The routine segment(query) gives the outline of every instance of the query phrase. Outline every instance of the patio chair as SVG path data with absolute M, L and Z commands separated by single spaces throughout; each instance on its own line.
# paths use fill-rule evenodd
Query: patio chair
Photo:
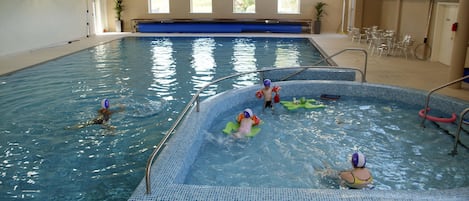
M 364 38 L 365 34 L 362 34 L 359 28 L 352 28 L 351 30 L 351 34 L 352 42 L 355 42 L 353 41 L 358 40 L 359 44 L 360 43 L 362 38 Z
M 414 39 L 413 41 L 412 36 L 407 34 L 403 37 L 402 41 L 398 42 L 394 44 L 393 55 L 394 53 L 394 51 L 398 51 L 399 55 L 404 55 L 406 59 L 408 58 L 407 54 L 410 50 L 412 48 L 409 48 L 413 45 Z

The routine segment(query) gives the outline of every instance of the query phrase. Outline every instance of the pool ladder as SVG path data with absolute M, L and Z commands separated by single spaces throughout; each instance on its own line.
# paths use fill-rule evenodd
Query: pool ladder
M 430 97 L 434 92 L 447 87 L 454 84 L 462 81 L 469 78 L 469 75 L 468 75 L 461 78 L 455 80 L 451 82 L 445 84 L 439 87 L 433 89 L 429 91 L 426 97 L 425 103 L 423 121 L 422 119 L 421 125 L 423 128 L 427 117 L 428 108 Z M 459 118 L 457 131 L 455 135 L 455 140 L 453 148 L 453 150 L 448 154 L 454 156 L 457 154 L 457 145 L 459 141 L 460 135 L 462 129 L 462 125 L 469 125 L 469 121 L 464 121 L 464 117 L 468 112 L 469 114 L 469 108 L 466 108 L 460 113 Z
M 453 149 L 449 154 L 453 156 L 457 155 L 457 145 L 459 141 L 460 135 L 462 129 L 462 125 L 465 124 L 465 125 L 469 125 L 469 121 L 465 121 L 463 117 L 469 112 L 469 108 L 465 108 L 460 114 L 460 118 L 458 123 L 458 127 L 455 138 L 455 142 L 453 148 Z M 467 77 L 469 77 L 468 75 Z
M 336 53 L 328 57 L 322 59 L 311 66 L 288 67 L 264 69 L 233 74 L 228 76 L 217 79 L 207 84 L 198 90 L 194 95 L 180 114 L 174 123 L 166 133 L 163 138 L 155 148 L 151 154 L 147 161 L 145 172 L 146 194 L 151 194 L 151 185 L 150 174 L 153 161 L 163 147 L 170 136 L 181 122 L 194 104 L 196 105 L 196 112 L 200 111 L 199 104 L 200 100 L 200 94 L 208 87 L 214 84 L 227 79 L 253 73 L 258 73 L 270 71 L 290 69 L 301 69 L 288 77 L 281 80 L 285 80 L 310 68 L 321 68 L 340 69 L 344 69 L 355 70 L 361 74 L 361 82 L 366 82 L 367 58 L 367 54 L 366 50 L 358 48 L 347 48 Z M 346 51 L 360 51 L 364 53 L 364 69 L 362 70 L 358 68 L 349 67 L 323 66 L 313 66 L 326 61 Z

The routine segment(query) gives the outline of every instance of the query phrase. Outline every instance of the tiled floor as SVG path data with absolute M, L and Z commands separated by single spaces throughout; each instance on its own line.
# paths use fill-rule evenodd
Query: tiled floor
M 428 91 L 449 82 L 448 78 L 449 66 L 437 62 L 423 61 L 415 59 L 411 56 L 407 59 L 402 56 L 381 56 L 368 54 L 367 77 L 367 81 L 371 83 L 378 83 L 397 86 L 424 90 Z M 78 41 L 57 46 L 34 50 L 22 53 L 0 57 L 0 75 L 9 73 L 68 54 L 122 37 L 129 36 L 162 36 L 162 34 L 119 33 L 110 33 L 82 39 Z M 346 48 L 361 48 L 367 51 L 367 45 L 364 43 L 352 42 L 348 36 L 343 34 L 326 34 L 314 35 L 304 34 L 300 35 L 296 34 L 292 35 L 286 34 L 253 34 L 257 36 L 302 37 L 312 37 L 329 56 Z M 363 52 L 349 52 L 349 51 L 332 58 L 340 66 L 363 68 L 364 62 Z M 469 101 L 469 89 L 465 82 L 462 89 L 445 88 L 436 92 L 464 100 Z M 194 36 L 194 34 L 171 34 L 174 36 Z M 200 34 L 196 36 L 206 36 L 210 34 Z M 232 34 L 222 34 L 225 36 L 234 36 Z M 235 34 L 236 37 L 240 34 Z

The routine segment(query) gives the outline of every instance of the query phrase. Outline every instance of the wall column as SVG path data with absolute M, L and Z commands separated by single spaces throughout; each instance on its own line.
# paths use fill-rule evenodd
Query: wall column
M 467 12 L 469 9 L 469 0 L 460 0 L 459 3 L 457 20 L 458 24 L 457 30 L 454 35 L 453 47 L 449 72 L 449 78 L 448 82 L 458 79 L 463 77 L 464 72 L 464 68 L 466 57 L 467 48 L 469 40 L 469 12 Z M 461 81 L 459 84 L 455 84 L 450 86 L 452 88 L 461 88 Z
M 397 14 L 396 18 L 395 29 L 396 33 L 395 31 L 396 36 L 400 37 L 398 36 L 402 35 L 400 33 L 401 20 L 402 12 L 402 4 L 401 0 L 397 0 L 396 3 L 396 10 Z M 399 40 L 401 39 L 399 38 L 398 38 Z

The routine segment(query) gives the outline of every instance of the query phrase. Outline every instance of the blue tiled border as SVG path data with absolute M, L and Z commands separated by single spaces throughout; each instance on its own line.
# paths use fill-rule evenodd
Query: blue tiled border
M 268 188 L 188 185 L 184 183 L 185 177 L 198 153 L 206 130 L 210 127 L 210 123 L 220 114 L 250 103 L 238 97 L 251 97 L 260 86 L 250 86 L 245 88 L 228 91 L 209 98 L 200 104 L 200 113 L 192 109 L 184 121 L 174 134 L 160 155 L 156 160 L 151 170 L 152 195 L 145 195 L 145 180 L 141 182 L 129 200 L 268 200 L 405 200 L 467 200 L 469 196 L 469 187 L 445 190 L 414 191 L 370 190 L 301 189 L 285 188 Z M 404 102 L 415 105 L 424 105 L 427 92 L 382 85 L 344 81 L 313 81 L 288 81 L 277 83 L 282 86 L 282 96 L 287 97 L 310 96 L 318 96 L 323 93 L 347 96 L 372 97 L 394 101 Z M 431 99 L 430 106 L 448 114 L 454 112 L 458 113 L 469 106 L 469 103 L 461 100 L 434 94 Z

